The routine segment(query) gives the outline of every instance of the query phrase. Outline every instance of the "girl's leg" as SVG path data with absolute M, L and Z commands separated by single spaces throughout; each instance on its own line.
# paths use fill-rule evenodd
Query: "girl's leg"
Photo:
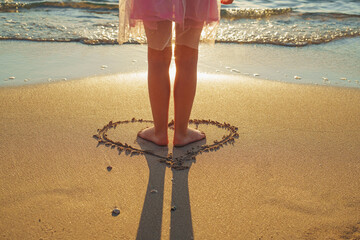
M 154 41 L 156 37 L 167 32 L 171 33 L 171 22 L 167 21 L 159 22 L 158 31 L 146 29 L 149 44 L 148 51 L 148 89 L 154 123 L 153 127 L 145 129 L 139 132 L 137 136 L 150 141 L 158 145 L 168 145 L 168 136 L 167 132 L 168 128 L 168 115 L 170 92 L 170 83 L 169 70 L 172 54 L 172 49 L 168 45 L 165 38 L 167 38 L 167 42 L 171 36 L 164 36 L 163 40 L 165 49 L 161 50 L 157 50 L 153 48 L 152 42 L 158 44 L 159 40 Z M 160 33 L 156 34 L 156 32 Z
M 189 128 L 188 124 L 196 91 L 197 77 L 197 72 L 198 52 L 197 45 L 199 41 L 201 30 L 201 29 L 193 29 L 187 33 L 192 39 L 196 38 L 196 48 L 189 47 L 184 45 L 177 44 L 175 47 L 175 54 L 176 72 L 174 88 L 175 117 L 175 123 L 174 146 L 182 146 L 205 138 L 205 134 L 195 129 Z M 178 35 L 178 28 L 177 33 Z

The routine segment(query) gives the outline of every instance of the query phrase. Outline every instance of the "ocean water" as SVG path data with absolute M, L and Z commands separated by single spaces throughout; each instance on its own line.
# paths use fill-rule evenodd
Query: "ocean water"
M 360 0 L 235 0 L 232 5 L 222 6 L 220 23 L 216 40 L 218 44 L 215 48 L 205 45 L 200 45 L 199 71 L 209 73 L 240 74 L 254 76 L 265 79 L 296 83 L 326 85 L 343 87 L 360 88 Z M 0 86 L 10 86 L 66 80 L 98 75 L 134 72 L 147 72 L 146 56 L 146 46 L 139 46 L 133 41 L 121 46 L 117 45 L 118 21 L 118 0 L 13 0 L 0 0 Z
M 360 0 L 332 0 L 328 1 L 320 0 L 247 0 L 241 1 L 235 0 L 234 4 L 222 7 L 221 12 L 222 17 L 218 31 L 217 42 L 226 43 L 247 43 L 270 44 L 286 46 L 303 46 L 315 44 L 324 44 L 336 40 L 356 37 L 360 37 Z M 79 0 L 13 0 L 0 0 L 0 40 L 21 40 L 57 42 L 80 42 L 84 44 L 116 44 L 118 27 L 118 0 L 89 0 L 85 1 Z

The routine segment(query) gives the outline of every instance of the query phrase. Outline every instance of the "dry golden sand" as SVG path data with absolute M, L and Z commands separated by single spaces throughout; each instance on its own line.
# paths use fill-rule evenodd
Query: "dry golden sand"
M 0 121 L 1 138 L 0 153 L 0 239 L 136 239 L 147 189 L 156 189 L 152 185 L 148 187 L 149 166 L 160 172 L 164 182 L 163 212 L 156 206 L 156 202 L 149 202 L 148 213 L 140 232 L 157 219 L 155 215 L 162 215 L 161 238 L 169 240 L 171 229 L 182 228 L 184 236 L 190 234 L 196 239 L 354 239 L 360 237 L 360 90 L 287 84 L 240 77 L 200 74 L 197 94 L 193 110 L 192 117 L 227 122 L 238 127 L 240 136 L 233 146 L 226 146 L 218 151 L 198 155 L 189 172 L 173 172 L 150 157 L 119 155 L 115 149 L 98 145 L 92 134 L 110 121 L 127 120 L 133 117 L 151 119 L 144 73 L 133 74 L 92 78 L 68 82 L 0 89 L 0 103 L 2 115 Z M 178 200 L 186 195 L 187 183 L 190 197 L 191 217 L 181 206 L 171 213 L 172 193 Z M 133 144 L 139 126 L 129 126 L 110 136 Z M 112 217 L 111 212 L 116 205 L 121 213 L 116 217 Z M 219 130 L 210 128 L 206 129 L 209 138 Z M 182 239 L 177 232 L 173 232 L 170 239 Z M 161 200 L 162 189 L 156 193 L 150 193 Z M 113 168 L 109 173 L 106 169 L 110 164 Z

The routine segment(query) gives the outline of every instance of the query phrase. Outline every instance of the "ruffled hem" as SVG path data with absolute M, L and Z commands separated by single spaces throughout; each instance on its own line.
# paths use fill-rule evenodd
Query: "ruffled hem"
M 200 26 L 204 25 L 200 40 L 202 42 L 214 43 L 220 16 L 220 0 L 149 0 L 119 0 L 119 31 L 118 40 L 119 44 L 126 42 L 131 42 L 146 43 L 145 31 L 143 25 L 143 21 L 155 23 L 159 21 L 169 20 L 184 26 L 185 19 L 190 19 L 195 25 L 191 27 Z M 156 24 L 154 24 L 151 28 L 156 28 Z

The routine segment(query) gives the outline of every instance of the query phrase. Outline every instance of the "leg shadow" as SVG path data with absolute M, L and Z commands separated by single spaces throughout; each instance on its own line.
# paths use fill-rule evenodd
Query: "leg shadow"
M 187 169 L 181 170 L 172 169 L 173 178 L 172 181 L 171 223 L 170 234 L 170 240 L 185 239 L 194 239 L 192 222 L 190 200 L 189 192 L 188 179 L 190 168 L 192 164 L 195 160 L 185 159 L 183 166 L 189 167 Z M 202 141 L 188 145 L 184 147 L 178 148 L 173 148 L 173 155 L 174 159 L 184 155 L 193 148 L 206 144 L 206 139 L 202 140 Z
M 136 239 L 140 240 L 149 239 L 155 240 L 157 239 L 161 240 L 161 232 L 163 209 L 164 181 L 166 166 L 164 163 L 160 163 L 157 157 L 145 154 L 145 158 L 146 158 L 149 169 L 149 177 L 147 189 L 144 203 L 143 207 Z M 160 147 L 152 143 L 142 139 L 138 137 L 137 141 L 140 146 L 142 150 L 149 150 L 155 153 L 160 156 L 166 157 L 168 153 L 168 147 Z

